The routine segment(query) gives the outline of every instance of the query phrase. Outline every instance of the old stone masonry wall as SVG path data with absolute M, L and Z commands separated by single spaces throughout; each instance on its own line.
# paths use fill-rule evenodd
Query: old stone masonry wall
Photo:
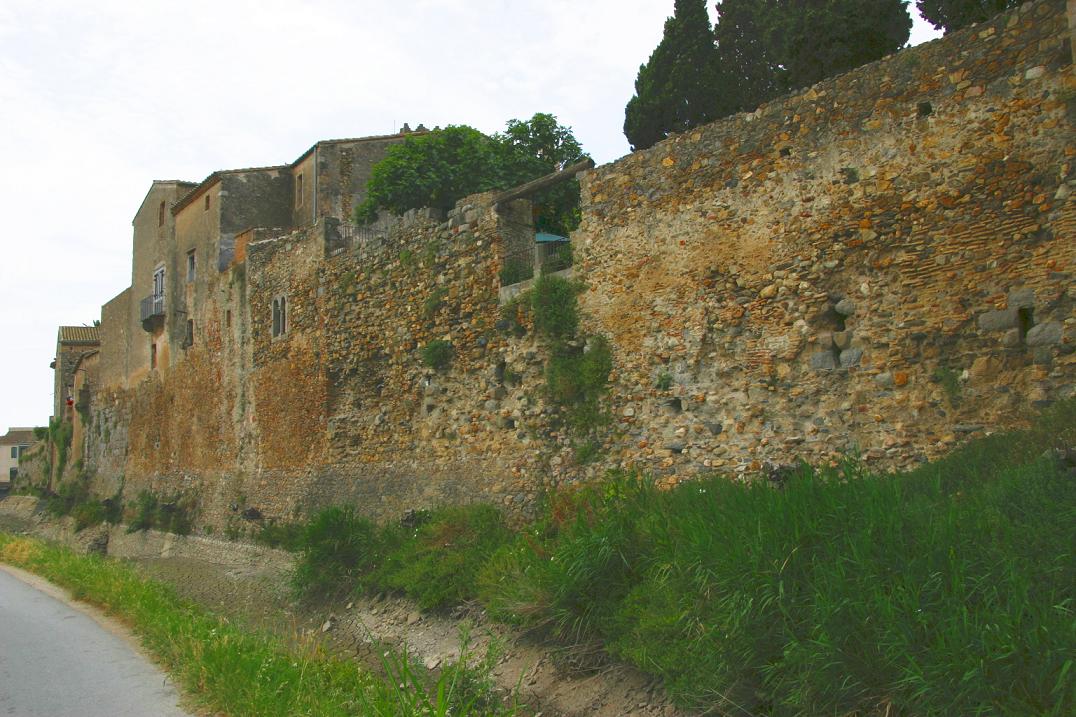
M 962 437 L 1018 424 L 1029 410 L 1074 394 L 1074 262 L 1076 258 L 1072 120 L 1076 112 L 1069 24 L 1061 1 L 1042 0 L 927 45 L 915 48 L 735 117 L 681 135 L 588 174 L 584 182 L 584 222 L 573 238 L 588 288 L 583 301 L 593 328 L 613 339 L 618 375 L 612 403 L 620 436 L 611 444 L 616 460 L 676 478 L 712 469 L 748 471 L 766 461 L 827 460 L 855 451 L 883 466 L 906 466 L 943 452 Z
M 1021 424 L 1032 410 L 1074 394 L 1076 210 L 1072 121 L 1076 114 L 1070 27 L 1061 0 L 1040 1 L 729 119 L 685 133 L 583 175 L 583 223 L 573 235 L 584 331 L 609 338 L 615 367 L 602 405 L 612 417 L 592 445 L 565 429 L 545 391 L 546 348 L 528 329 L 527 313 L 501 303 L 499 274 L 529 212 L 526 203 L 497 203 L 492 195 L 469 196 L 447 215 L 417 211 L 389 230 L 357 228 L 329 217 L 299 231 L 256 229 L 237 237 L 233 262 L 213 278 L 195 321 L 205 332 L 174 368 L 130 388 L 97 395 L 85 456 L 103 495 L 182 492 L 199 498 L 199 523 L 234 527 L 245 516 L 288 519 L 323 505 L 346 502 L 379 519 L 438 504 L 491 501 L 523 516 L 550 485 L 592 477 L 614 467 L 637 467 L 671 482 L 706 472 L 742 473 L 800 458 L 821 463 L 857 452 L 879 467 L 904 467 L 941 454 L 965 437 Z M 440 342 L 449 349 L 446 365 L 429 365 L 427 347 Z
M 385 234 L 333 223 L 251 244 L 248 251 L 251 311 L 269 306 L 275 297 L 286 296 L 290 306 L 287 331 L 272 337 L 269 323 L 254 321 L 251 380 L 260 466 L 256 479 L 246 481 L 246 500 L 268 515 L 283 515 L 345 501 L 372 515 L 389 519 L 416 507 L 484 500 L 525 511 L 548 482 L 546 445 L 534 435 L 542 425 L 542 411 L 524 393 L 522 375 L 537 383 L 542 363 L 531 343 L 500 329 L 499 292 L 508 222 L 524 207 L 494 206 L 490 194 L 466 198 L 442 220 L 430 212 L 411 217 Z M 446 346 L 450 356 L 445 366 L 431 366 L 422 356 L 434 342 Z

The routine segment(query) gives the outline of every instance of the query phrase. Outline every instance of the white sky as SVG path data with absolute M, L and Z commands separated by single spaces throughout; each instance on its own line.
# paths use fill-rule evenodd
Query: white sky
M 468 124 L 486 132 L 501 130 L 509 118 L 527 119 L 537 111 L 555 113 L 600 164 L 629 151 L 622 133 L 623 114 L 638 68 L 658 43 L 673 0 L 191 0 L 165 3 L 152 0 L 4 0 L 0 5 L 0 153 L 7 168 L 0 176 L 0 216 L 5 217 L 0 246 L 0 434 L 7 426 L 44 425 L 52 411 L 52 370 L 57 326 L 87 324 L 100 317 L 100 306 L 130 284 L 131 221 L 153 178 L 199 181 L 217 169 L 288 163 L 317 140 L 391 133 L 402 124 Z M 937 36 L 917 18 L 912 45 Z

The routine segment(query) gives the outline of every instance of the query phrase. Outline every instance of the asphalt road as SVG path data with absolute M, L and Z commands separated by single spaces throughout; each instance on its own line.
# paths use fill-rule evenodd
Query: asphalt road
M 139 653 L 123 638 L 104 628 L 91 617 L 0 569 L 0 717 L 191 717 L 177 706 L 179 695 L 163 673 Z

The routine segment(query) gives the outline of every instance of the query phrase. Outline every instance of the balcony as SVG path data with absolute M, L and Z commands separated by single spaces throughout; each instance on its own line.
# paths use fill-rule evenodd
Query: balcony
M 140 302 L 140 317 L 144 331 L 152 331 L 162 326 L 165 313 L 164 305 L 165 300 L 163 295 L 153 295 L 143 298 Z

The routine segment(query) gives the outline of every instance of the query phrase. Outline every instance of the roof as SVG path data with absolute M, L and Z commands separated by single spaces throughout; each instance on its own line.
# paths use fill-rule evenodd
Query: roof
M 0 437 L 0 444 L 7 445 L 16 445 L 31 444 L 35 442 L 35 438 L 32 429 L 10 429 L 5 436 Z
M 197 182 L 182 180 L 153 180 L 135 215 L 142 210 L 153 191 L 158 186 L 173 185 L 180 188 L 187 187 L 193 188 L 197 186 Z
M 98 349 L 82 352 L 76 360 L 74 364 L 74 369 L 76 372 L 81 365 L 84 360 L 95 355 L 100 354 Z
M 188 193 L 171 206 L 171 211 L 174 216 L 198 198 L 206 190 L 214 184 L 218 182 L 223 175 L 276 170 L 289 169 L 291 165 L 276 165 L 272 166 L 219 170 L 214 172 L 199 183 Z
M 99 330 L 99 326 L 60 326 L 58 338 L 60 343 L 73 344 L 100 344 Z
M 415 136 L 420 136 L 428 133 L 428 131 L 412 131 L 408 133 L 398 133 L 383 135 L 377 135 L 358 138 L 352 138 L 321 140 L 315 143 L 295 160 L 291 163 L 290 167 L 295 167 L 320 146 L 325 145 L 367 142 L 391 140 L 395 139 L 400 140 Z
M 535 239 L 537 243 L 549 243 L 566 242 L 570 240 L 566 237 L 545 232 L 537 232 Z
M 249 172 L 275 170 L 290 169 L 295 167 L 320 145 L 367 142 L 400 139 L 427 133 L 414 131 L 404 134 L 378 135 L 358 138 L 322 140 L 317 142 L 290 164 L 261 167 L 224 170 L 215 171 L 199 183 L 188 193 L 172 206 L 171 210 L 174 215 L 193 202 L 206 190 L 221 179 L 223 175 Z

